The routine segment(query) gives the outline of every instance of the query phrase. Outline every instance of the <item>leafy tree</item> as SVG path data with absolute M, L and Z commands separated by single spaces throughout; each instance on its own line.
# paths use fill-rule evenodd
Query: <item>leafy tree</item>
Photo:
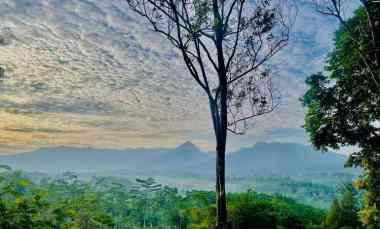
M 227 136 L 227 132 L 242 134 L 247 126 L 247 120 L 272 111 L 277 104 L 272 86 L 269 68 L 265 63 L 283 47 L 287 44 L 289 27 L 280 11 L 280 6 L 270 0 L 261 0 L 253 2 L 244 0 L 226 0 L 222 1 L 214 0 L 149 0 L 145 1 L 135 0 L 127 0 L 130 8 L 148 20 L 155 31 L 164 35 L 180 52 L 189 72 L 206 94 L 208 98 L 216 141 L 216 185 L 217 207 L 217 228 L 226 228 L 227 222 L 225 183 L 225 156 Z
M 370 9 L 364 7 L 357 10 L 354 17 L 345 21 L 340 17 L 339 5 L 334 5 L 338 8 L 335 15 L 342 20 L 342 26 L 336 34 L 335 43 L 335 49 L 330 53 L 325 74 L 319 73 L 310 76 L 306 82 L 310 88 L 301 101 L 309 108 L 305 120 L 305 127 L 314 146 L 318 149 L 325 151 L 329 148 L 338 149 L 344 146 L 354 146 L 358 149 L 350 155 L 347 166 L 360 166 L 364 169 L 364 173 L 357 182 L 359 188 L 366 190 L 365 194 L 364 207 L 361 213 L 361 219 L 368 228 L 380 228 L 380 134 L 380 92 L 379 88 L 380 76 L 380 70 L 377 59 L 377 52 L 380 48 L 378 40 L 377 31 L 380 23 L 373 23 L 379 18 L 380 4 L 372 4 Z M 367 3 L 372 1 L 362 1 Z M 332 1 L 337 3 L 341 1 Z
M 162 186 L 161 184 L 157 184 L 155 180 L 153 178 L 143 179 L 139 179 L 139 178 L 135 181 L 139 184 L 131 191 L 134 195 L 134 197 L 142 201 L 143 209 L 143 223 L 142 225 L 143 229 L 147 228 L 147 215 L 150 219 L 152 225 L 152 221 L 154 221 L 154 217 L 153 216 L 157 214 L 149 210 L 152 205 L 150 201 L 150 199 L 154 198 L 154 196 L 157 192 L 161 190 Z
M 248 228 L 276 229 L 277 229 L 277 220 L 275 212 L 274 206 L 269 203 L 265 201 L 261 201 L 257 202 L 243 200 L 233 204 L 231 204 L 231 209 L 230 211 L 232 215 L 233 220 L 232 227 L 233 229 Z
M 336 199 L 335 199 L 327 215 L 325 220 L 325 224 L 328 229 L 339 229 L 340 227 L 341 218 L 340 215 L 341 209 L 339 201 Z
M 364 72 L 361 74 L 367 74 L 377 86 L 379 86 L 379 82 L 377 78 L 380 65 L 380 42 L 380 8 L 377 0 L 354 0 L 350 1 L 336 0 L 317 0 L 317 10 L 324 15 L 335 17 L 341 23 L 341 30 L 345 31 L 346 39 L 350 40 L 356 47 L 355 53 L 359 56 L 355 57 L 360 61 L 361 67 Z M 345 20 L 344 16 L 352 13 L 347 14 L 346 9 L 350 9 L 352 6 L 361 4 L 362 15 L 365 23 L 359 24 L 353 24 L 346 20 Z
M 361 223 L 359 221 L 359 209 L 357 197 L 358 193 L 357 192 L 352 184 L 350 184 L 345 187 L 345 191 L 343 194 L 343 196 L 340 204 L 341 208 L 341 219 L 343 223 L 344 226 L 355 228 L 359 228 L 361 227 Z
M 330 208 L 327 214 L 325 221 L 325 226 L 329 229 L 335 229 L 348 228 L 357 229 L 361 228 L 361 224 L 359 221 L 359 210 L 357 196 L 357 192 L 352 184 L 345 185 L 343 196 L 340 200 L 335 199 Z

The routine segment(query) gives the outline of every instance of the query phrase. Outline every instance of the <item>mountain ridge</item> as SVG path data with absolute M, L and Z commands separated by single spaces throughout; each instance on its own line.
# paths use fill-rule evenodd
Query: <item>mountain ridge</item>
M 126 149 L 122 150 L 62 147 L 54 148 L 45 148 L 26 153 L 8 156 L 0 156 L 0 163 L 6 164 L 18 169 L 36 172 L 58 173 L 66 171 L 71 171 L 81 173 L 101 173 L 106 171 L 111 173 L 156 176 L 154 175 L 177 176 L 188 174 L 210 177 L 215 175 L 215 156 L 202 150 L 191 142 L 186 142 L 172 149 Z M 334 153 L 322 154 L 313 150 L 311 147 L 294 143 L 259 143 L 252 147 L 239 150 L 226 156 L 226 170 L 236 176 L 247 176 L 251 174 L 272 174 L 284 176 L 294 176 L 302 174 L 323 173 L 354 173 L 354 171 L 344 167 L 347 156 Z

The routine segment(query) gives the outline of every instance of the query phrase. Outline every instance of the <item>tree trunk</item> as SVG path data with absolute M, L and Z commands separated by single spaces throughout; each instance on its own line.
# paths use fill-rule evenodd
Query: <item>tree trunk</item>
M 227 209 L 226 202 L 225 179 L 225 156 L 226 152 L 227 130 L 227 87 L 227 76 L 224 61 L 221 31 L 220 33 L 220 37 L 217 37 L 217 50 L 218 54 L 219 70 L 218 74 L 219 78 L 219 88 L 220 92 L 219 103 L 216 103 L 216 122 L 217 126 L 215 135 L 216 135 L 217 144 L 216 151 L 217 151 L 216 158 L 216 184 L 217 206 L 217 214 L 216 229 L 226 229 L 228 224 L 227 223 Z M 220 105 L 220 110 L 217 106 Z
M 215 101 L 210 101 L 211 114 L 213 120 L 213 124 L 216 140 L 216 205 L 217 209 L 216 216 L 216 229 L 226 229 L 227 221 L 226 194 L 225 189 L 225 160 L 226 138 L 222 137 L 221 123 L 220 120 L 219 110 Z
M 227 221 L 226 193 L 225 188 L 225 159 L 227 135 L 227 126 L 228 122 L 227 117 L 227 93 L 228 89 L 227 74 L 225 63 L 223 47 L 224 31 L 223 19 L 219 11 L 218 0 L 213 0 L 213 14 L 214 18 L 215 40 L 218 62 L 218 72 L 219 86 L 215 97 L 215 101 L 211 101 L 212 110 L 212 114 L 217 145 L 216 150 L 216 202 L 217 206 L 216 225 L 216 229 L 227 229 L 228 226 Z
M 216 169 L 216 184 L 217 206 L 217 223 L 216 228 L 219 229 L 226 229 L 227 227 L 227 215 L 226 202 L 225 181 L 225 145 L 223 148 L 223 144 L 222 142 L 218 144 L 217 148 Z

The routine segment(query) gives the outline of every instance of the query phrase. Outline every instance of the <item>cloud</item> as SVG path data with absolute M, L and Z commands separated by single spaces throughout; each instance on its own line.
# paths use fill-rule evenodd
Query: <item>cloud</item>
M 11 128 L 7 127 L 9 128 L 4 128 L 3 131 L 17 132 L 28 133 L 34 133 L 38 132 L 47 133 L 79 133 L 82 131 L 75 131 L 73 130 L 67 131 L 59 129 L 47 128 L 29 128 L 25 127 L 15 128 Z
M 12 42 L 0 46 L 0 66 L 6 70 L 6 77 L 0 83 L 0 152 L 13 152 L 42 147 L 63 145 L 72 146 L 87 146 L 105 148 L 150 147 L 171 147 L 189 139 L 210 150 L 214 149 L 214 141 L 206 97 L 195 82 L 187 72 L 178 54 L 166 39 L 150 31 L 142 19 L 128 10 L 124 0 L 97 1 L 25 0 L 0 0 L 0 38 L 4 33 Z M 327 52 L 331 47 L 331 39 L 336 26 L 330 20 L 315 13 L 311 5 L 301 1 L 300 14 L 294 29 L 294 33 L 290 44 L 272 63 L 278 76 L 274 83 L 282 90 L 284 105 L 275 113 L 256 119 L 254 128 L 244 137 L 230 136 L 230 147 L 235 148 L 250 145 L 265 138 L 273 128 L 291 130 L 299 128 L 303 122 L 304 109 L 299 105 L 298 98 L 305 90 L 304 77 L 313 72 L 323 69 L 323 62 Z
M 77 98 L 79 99 L 59 99 L 43 98 L 44 100 L 29 101 L 24 103 L 20 103 L 7 99 L 0 99 L 0 110 L 6 111 L 10 113 L 21 114 L 30 114 L 53 113 L 67 113 L 90 114 L 105 114 L 115 112 L 118 110 L 112 104 L 106 103 L 99 101 Z

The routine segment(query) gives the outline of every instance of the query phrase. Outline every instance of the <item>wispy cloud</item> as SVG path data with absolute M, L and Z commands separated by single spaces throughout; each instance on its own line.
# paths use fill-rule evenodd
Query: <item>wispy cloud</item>
M 104 148 L 148 147 L 170 147 L 188 139 L 193 140 L 208 149 L 213 149 L 212 129 L 209 120 L 207 101 L 199 88 L 186 71 L 177 53 L 165 39 L 158 35 L 150 32 L 138 17 L 128 10 L 124 0 L 97 1 L 23 0 L 0 0 L 0 36 L 6 37 L 7 45 L 0 45 L 0 64 L 6 71 L 6 76 L 0 83 L 0 152 L 12 152 L 40 147 L 66 145 L 73 146 L 88 146 Z M 249 145 L 263 138 L 270 129 L 277 128 L 298 128 L 302 125 L 304 111 L 298 102 L 298 98 L 304 91 L 303 78 L 313 71 L 323 69 L 322 65 L 327 52 L 331 46 L 331 39 L 335 28 L 335 24 L 315 13 L 309 4 L 300 4 L 302 9 L 294 29 L 294 34 L 291 44 L 274 61 L 279 77 L 276 81 L 277 86 L 282 89 L 285 98 L 283 107 L 275 113 L 257 120 L 255 126 L 246 136 L 238 138 L 231 136 L 232 148 Z

